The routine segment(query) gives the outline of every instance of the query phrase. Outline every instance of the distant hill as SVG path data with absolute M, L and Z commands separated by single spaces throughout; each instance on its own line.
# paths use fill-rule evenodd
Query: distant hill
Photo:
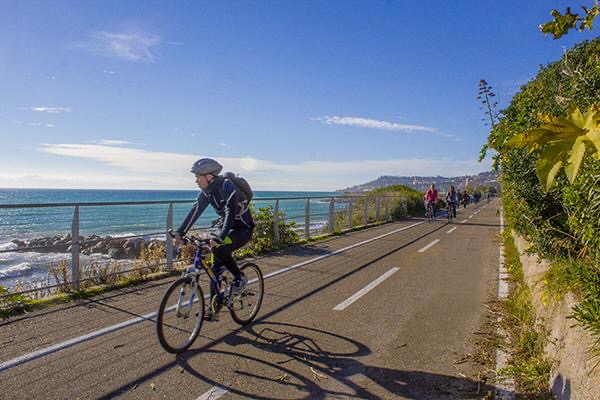
M 397 184 L 404 185 L 419 191 L 426 191 L 431 183 L 435 183 L 437 187 L 444 191 L 450 186 L 454 186 L 458 190 L 462 190 L 475 187 L 481 185 L 490 185 L 498 188 L 498 182 L 499 172 L 493 171 L 489 171 L 474 175 L 468 175 L 455 177 L 429 176 L 382 176 L 370 182 L 363 184 L 350 187 L 339 191 L 340 192 L 362 192 Z

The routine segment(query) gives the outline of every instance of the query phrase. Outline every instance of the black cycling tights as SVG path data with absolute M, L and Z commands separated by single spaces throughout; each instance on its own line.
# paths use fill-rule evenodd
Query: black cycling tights
M 240 271 L 232 254 L 236 250 L 248 243 L 252 237 L 253 229 L 245 228 L 233 228 L 229 233 L 228 238 L 231 239 L 231 243 L 222 245 L 213 249 L 215 267 L 225 266 L 236 278 L 240 275 Z

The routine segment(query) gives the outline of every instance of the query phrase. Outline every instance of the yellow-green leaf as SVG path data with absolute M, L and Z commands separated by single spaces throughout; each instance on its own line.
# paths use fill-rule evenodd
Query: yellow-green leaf
M 539 148 L 541 144 L 543 138 L 549 136 L 552 132 L 545 129 L 538 128 L 526 131 L 510 139 L 506 143 L 507 145 L 513 147 L 528 147 L 532 151 Z
M 562 167 L 564 163 L 562 161 L 558 161 L 550 170 L 548 173 L 547 177 L 546 186 L 546 191 L 548 191 L 552 185 L 554 181 L 556 176 Z
M 536 164 L 536 171 L 539 179 L 543 186 L 548 190 L 551 186 L 556 176 L 560 169 L 564 164 L 562 160 L 570 148 L 568 148 L 560 143 L 546 146 L 540 154 L 540 156 Z
M 578 172 L 583 158 L 585 154 L 586 148 L 585 144 L 586 136 L 582 136 L 577 139 L 574 144 L 569 154 L 568 164 L 565 168 L 566 170 L 567 176 L 570 182 L 573 183 Z
M 596 148 L 597 149 L 595 150 L 600 152 L 600 127 L 594 129 L 592 129 L 587 132 L 586 136 L 593 144 Z

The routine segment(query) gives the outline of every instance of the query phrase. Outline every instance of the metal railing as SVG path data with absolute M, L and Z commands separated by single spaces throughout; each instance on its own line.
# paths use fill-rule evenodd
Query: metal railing
M 401 196 L 390 195 L 386 196 L 345 195 L 339 196 L 266 197 L 253 199 L 254 207 L 273 206 L 273 241 L 276 243 L 280 241 L 281 228 L 287 219 L 302 222 L 296 230 L 305 240 L 317 233 L 331 233 L 379 222 L 389 222 L 397 213 L 392 213 L 391 206 L 402 207 L 406 210 L 406 200 Z M 195 200 L 166 200 L 158 201 L 53 203 L 41 204 L 0 204 L 0 211 L 8 209 L 29 209 L 74 207 L 71 222 L 70 240 L 60 244 L 69 248 L 71 263 L 71 281 L 52 285 L 47 285 L 1 295 L 0 300 L 15 295 L 51 289 L 67 284 L 75 290 L 80 290 L 80 284 L 93 278 L 82 279 L 80 275 L 81 267 L 81 246 L 86 243 L 91 243 L 106 240 L 106 238 L 86 239 L 80 236 L 80 209 L 88 207 L 141 206 L 165 204 L 169 206 L 165 217 L 165 230 L 119 237 L 121 239 L 164 236 L 166 253 L 164 262 L 160 265 L 172 271 L 174 262 L 174 249 L 168 233 L 173 227 L 173 205 L 178 204 L 190 204 Z M 303 214 L 288 216 L 282 205 L 291 201 L 305 201 Z M 7 253 L 29 252 L 55 248 L 56 244 L 0 250 L 0 254 Z M 316 223 L 324 227 L 324 231 L 311 228 L 311 223 Z M 315 208 L 325 208 L 327 212 L 322 213 L 314 212 Z M 207 229 L 209 226 L 201 226 L 195 230 Z M 126 273 L 134 270 L 127 270 L 116 273 Z M 320 203 L 328 206 L 315 207 Z M 360 204 L 363 210 L 357 209 Z M 318 220 L 314 221 L 315 216 Z

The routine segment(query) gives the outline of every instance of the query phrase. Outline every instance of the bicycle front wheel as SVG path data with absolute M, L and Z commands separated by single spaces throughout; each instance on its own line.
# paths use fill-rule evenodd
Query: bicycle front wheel
M 260 308 L 263 299 L 264 291 L 264 283 L 262 273 L 259 267 L 253 263 L 246 263 L 239 268 L 245 275 L 248 281 L 246 290 L 239 294 L 231 296 L 229 310 L 234 321 L 241 325 L 249 324 L 256 316 Z
M 180 353 L 188 349 L 196 339 L 201 329 L 204 317 L 204 299 L 202 291 L 195 279 L 191 276 L 187 276 L 176 280 L 167 290 L 160 304 L 157 315 L 157 333 L 159 341 L 162 346 L 167 352 L 174 353 Z

